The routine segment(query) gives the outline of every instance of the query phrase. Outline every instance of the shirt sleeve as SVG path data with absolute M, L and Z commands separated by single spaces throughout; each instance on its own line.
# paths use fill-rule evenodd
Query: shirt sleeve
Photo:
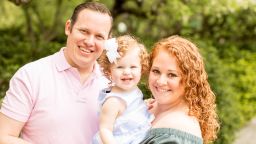
M 1 110 L 0 108 L 1 113 L 2 113 L 9 117 L 22 122 L 26 122 L 27 121 L 29 117 L 33 107 L 33 103 L 31 93 L 31 83 L 29 77 L 30 76 L 27 70 L 26 71 L 26 67 L 23 67 L 19 69 L 11 79 L 9 84 L 9 88 L 7 91 L 2 103 Z

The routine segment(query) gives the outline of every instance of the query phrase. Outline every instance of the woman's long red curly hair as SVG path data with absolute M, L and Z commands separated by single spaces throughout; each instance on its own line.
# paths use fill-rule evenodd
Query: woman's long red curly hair
M 180 69 L 182 73 L 182 81 L 185 85 L 185 92 L 184 96 L 187 103 L 189 107 L 189 115 L 194 116 L 199 120 L 203 138 L 205 143 L 211 142 L 217 138 L 217 133 L 219 129 L 219 124 L 218 117 L 216 113 L 215 95 L 211 89 L 208 80 L 208 76 L 205 70 L 202 56 L 200 54 L 196 45 L 191 42 L 190 41 L 179 36 L 171 36 L 160 41 L 155 44 L 152 50 L 150 57 L 150 68 L 154 59 L 159 52 L 159 51 L 163 50 L 176 57 L 176 60 Z

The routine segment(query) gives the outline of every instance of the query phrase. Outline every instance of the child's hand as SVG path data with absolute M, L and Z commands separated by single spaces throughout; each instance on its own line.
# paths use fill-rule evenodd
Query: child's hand
M 152 98 L 148 98 L 150 99 L 145 99 L 144 101 L 146 104 L 148 108 L 148 110 L 151 110 L 154 106 L 154 102 L 155 104 L 156 100 Z

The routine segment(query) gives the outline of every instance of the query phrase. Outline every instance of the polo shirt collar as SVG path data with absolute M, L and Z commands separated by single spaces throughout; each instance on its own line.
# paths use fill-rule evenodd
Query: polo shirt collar
M 75 68 L 71 66 L 66 59 L 64 53 L 64 49 L 67 47 L 62 47 L 64 48 L 61 48 L 59 52 L 57 52 L 55 57 L 54 59 L 56 66 L 56 67 L 58 71 L 63 71 L 71 68 Z M 99 64 L 96 62 L 95 62 L 93 70 L 92 74 L 93 72 L 93 76 L 94 75 L 98 77 L 102 76 L 102 74 Z
M 54 62 L 55 60 L 56 67 L 58 71 L 63 71 L 72 67 L 67 61 L 64 55 L 64 51 L 65 47 L 64 47 L 62 48 L 61 48 L 59 52 L 57 52 L 55 57 L 54 58 Z

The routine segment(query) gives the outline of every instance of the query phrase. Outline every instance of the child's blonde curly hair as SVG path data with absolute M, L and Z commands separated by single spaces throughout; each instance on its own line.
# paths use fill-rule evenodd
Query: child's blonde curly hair
M 130 49 L 136 48 L 140 50 L 139 54 L 141 66 L 142 67 L 141 71 L 143 75 L 144 74 L 148 73 L 149 60 L 149 56 L 147 51 L 144 45 L 141 43 L 134 37 L 130 35 L 124 35 L 116 38 L 118 44 L 118 48 L 117 50 L 120 56 L 120 58 L 117 58 L 117 61 L 124 56 L 125 56 L 126 52 Z M 110 74 L 110 69 L 113 64 L 114 66 L 114 63 L 110 63 L 106 54 L 106 51 L 103 51 L 102 55 L 99 57 L 98 62 L 102 68 L 104 74 L 109 78 Z
M 170 54 L 175 56 L 178 65 L 182 73 L 182 81 L 185 86 L 185 100 L 189 107 L 189 115 L 194 116 L 199 120 L 203 138 L 205 143 L 211 142 L 217 138 L 217 133 L 219 129 L 219 124 L 218 117 L 216 113 L 215 95 L 211 89 L 208 80 L 208 76 L 205 70 L 203 59 L 199 52 L 197 47 L 191 42 L 179 36 L 171 36 L 160 41 L 155 44 L 153 48 L 150 57 L 149 63 L 150 68 L 154 59 L 160 51 L 164 51 Z

